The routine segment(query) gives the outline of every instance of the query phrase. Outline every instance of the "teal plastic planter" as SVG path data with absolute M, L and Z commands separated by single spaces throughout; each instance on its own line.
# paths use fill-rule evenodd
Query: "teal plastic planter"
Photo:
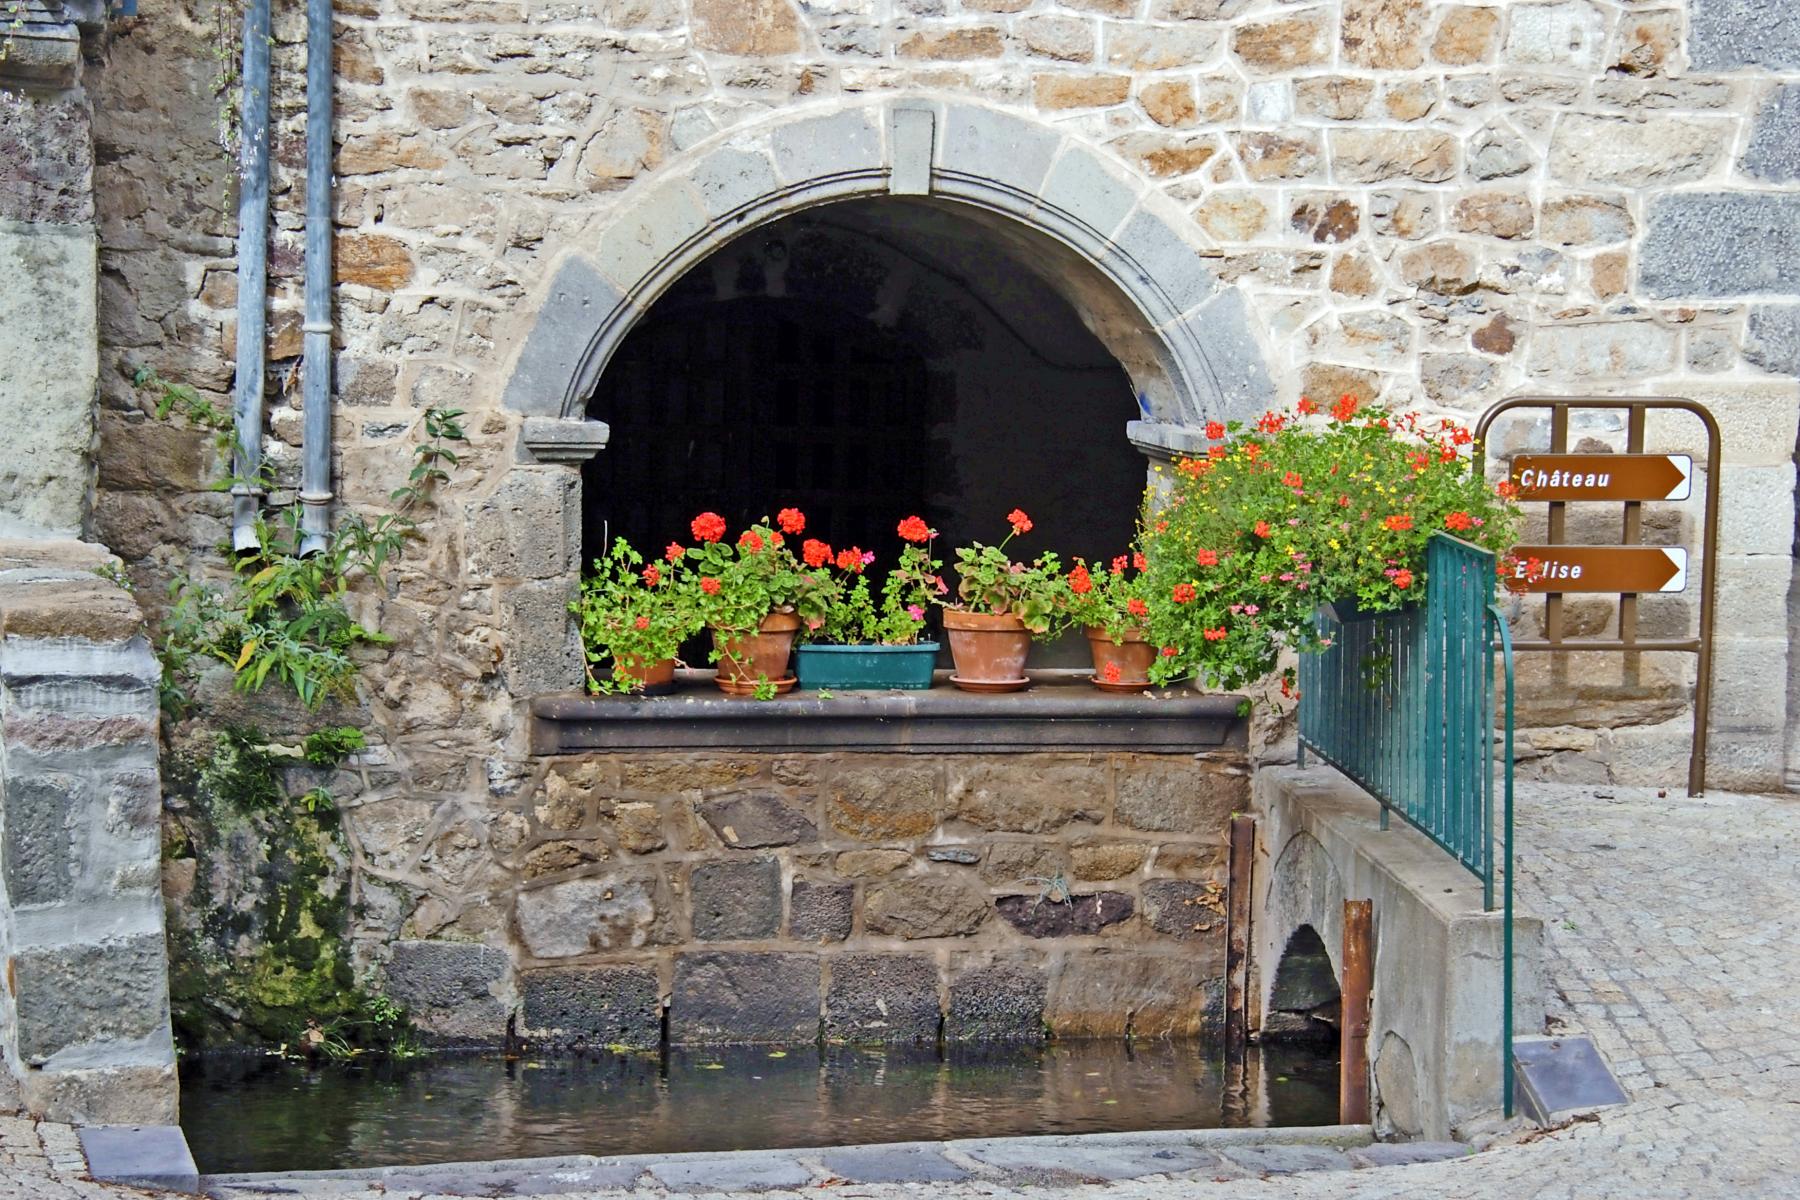
M 801 645 L 797 651 L 798 688 L 810 690 L 923 690 L 931 688 L 938 646 L 935 642 L 901 646 L 873 645 Z

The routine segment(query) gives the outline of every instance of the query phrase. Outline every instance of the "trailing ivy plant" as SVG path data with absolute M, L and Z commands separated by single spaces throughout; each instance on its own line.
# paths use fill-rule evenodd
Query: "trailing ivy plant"
M 359 578 L 381 581 L 384 569 L 418 533 L 415 512 L 461 460 L 452 444 L 466 442 L 461 409 L 432 407 L 423 415 L 424 441 L 417 446 L 407 480 L 389 494 L 394 509 L 371 517 L 352 511 L 342 512 L 321 551 L 302 555 L 299 506 L 291 506 L 274 522 L 256 520 L 257 548 L 230 558 L 231 576 L 222 585 L 184 573 L 169 583 L 170 606 L 162 621 L 163 700 L 170 712 L 181 713 L 187 702 L 186 685 L 196 660 L 218 660 L 231 666 L 238 689 L 255 692 L 272 680 L 288 686 L 308 709 L 316 709 L 332 696 L 350 698 L 358 669 L 352 653 L 360 647 L 386 644 L 392 639 L 354 619 L 346 599 Z M 231 416 L 191 387 L 167 381 L 147 367 L 133 374 L 135 385 L 155 390 L 157 416 L 176 414 L 211 433 L 222 450 L 232 446 Z M 227 491 L 240 480 L 227 478 L 212 486 Z

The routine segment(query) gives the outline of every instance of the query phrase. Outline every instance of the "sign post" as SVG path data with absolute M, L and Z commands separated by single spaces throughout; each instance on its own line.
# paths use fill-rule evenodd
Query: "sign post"
M 1721 442 L 1717 421 L 1702 404 L 1679 398 L 1523 397 L 1504 400 L 1483 414 L 1475 429 L 1478 465 L 1495 418 L 1515 409 L 1547 409 L 1551 419 L 1550 453 L 1516 454 L 1508 468 L 1519 501 L 1548 504 L 1546 543 L 1514 547 L 1512 576 L 1501 581 L 1513 593 L 1545 595 L 1544 638 L 1514 642 L 1516 651 L 1688 652 L 1697 655 L 1693 736 L 1688 779 L 1689 795 L 1703 793 L 1710 700 Z M 1650 411 L 1682 411 L 1698 419 L 1706 434 L 1706 479 L 1697 637 L 1644 640 L 1637 635 L 1639 595 L 1683 592 L 1692 582 L 1687 548 L 1642 545 L 1642 503 L 1691 500 L 1694 460 L 1687 454 L 1645 454 L 1647 416 Z M 1624 410 L 1627 422 L 1626 453 L 1568 453 L 1569 413 L 1574 409 Z M 1563 596 L 1579 592 L 1619 595 L 1618 629 L 1616 638 L 1568 638 L 1564 631 Z M 1571 545 L 1566 541 L 1567 505 L 1573 502 L 1608 502 L 1622 505 L 1620 545 Z

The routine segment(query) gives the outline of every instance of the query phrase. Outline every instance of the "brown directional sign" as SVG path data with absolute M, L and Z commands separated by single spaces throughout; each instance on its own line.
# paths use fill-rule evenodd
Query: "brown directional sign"
M 1516 456 L 1511 463 L 1511 480 L 1520 488 L 1519 499 L 1533 501 L 1612 501 L 1687 500 L 1691 491 L 1692 459 L 1685 455 L 1606 454 L 1544 454 Z
M 1612 593 L 1627 594 L 1683 591 L 1686 587 L 1688 559 L 1685 547 L 1546 545 L 1520 545 L 1512 551 L 1515 560 L 1503 585 L 1516 592 L 1541 593 Z

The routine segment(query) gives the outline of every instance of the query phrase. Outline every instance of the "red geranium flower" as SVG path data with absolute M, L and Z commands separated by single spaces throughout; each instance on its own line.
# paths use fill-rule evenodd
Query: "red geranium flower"
M 1165 646 L 1160 650 L 1163 657 L 1174 657 L 1179 653 L 1178 648 L 1174 646 Z
M 1217 461 L 1222 460 L 1226 457 L 1227 451 L 1225 447 L 1221 446 L 1208 447 L 1207 455 L 1209 460 Z
M 1176 604 L 1183 604 L 1193 601 L 1197 595 L 1197 589 L 1191 583 L 1183 583 L 1173 586 L 1171 598 Z
M 1280 432 L 1286 424 L 1286 418 L 1280 414 L 1268 410 L 1257 420 L 1256 424 L 1259 431 L 1271 434 Z
M 1353 396 L 1346 393 L 1332 406 L 1331 415 L 1334 419 L 1340 422 L 1347 422 L 1352 419 L 1358 408 L 1360 402 Z
M 1196 555 L 1196 561 L 1198 565 L 1207 567 L 1216 566 L 1218 562 L 1218 557 L 1216 551 L 1209 549 L 1200 549 Z
M 1134 551 L 1132 555 L 1133 567 L 1141 572 L 1147 568 L 1147 559 L 1143 553 Z
M 1123 574 L 1126 568 L 1128 560 L 1127 555 L 1120 555 L 1113 558 L 1111 565 L 1111 573 L 1115 575 L 1119 575 Z
M 1217 421 L 1208 421 L 1205 427 L 1205 435 L 1208 439 L 1215 440 L 1223 439 L 1227 433 L 1225 425 Z
M 661 570 L 654 562 L 643 568 L 642 577 L 647 586 L 656 587 L 661 581 Z
M 708 595 L 717 595 L 721 589 L 720 581 L 716 578 L 710 577 L 702 577 L 700 584 L 701 590 Z
M 865 557 L 860 548 L 854 547 L 838 552 L 835 561 L 838 568 L 851 573 L 861 573 L 863 567 L 866 563 Z
M 1411 514 L 1405 513 L 1388 515 L 1384 520 L 1386 528 L 1394 532 L 1401 532 L 1410 531 L 1414 526 L 1414 520 Z
M 1117 662 L 1107 662 L 1102 673 L 1105 681 L 1109 683 L 1119 683 L 1122 672 Z
M 802 552 L 804 561 L 808 567 L 818 567 L 827 565 L 832 561 L 833 553 L 829 545 L 817 539 L 808 539 L 803 543 Z
M 647 630 L 650 626 L 650 621 L 648 617 L 644 616 L 638 616 L 634 622 L 634 626 L 637 630 L 642 631 Z
M 1068 578 L 1071 590 L 1078 595 L 1089 594 L 1093 589 L 1092 579 L 1085 565 L 1078 564 L 1069 574 Z
M 1266 539 L 1271 536 L 1271 528 L 1265 520 L 1258 520 L 1253 529 L 1253 533 L 1258 537 Z
M 1447 514 L 1443 521 L 1447 528 L 1454 531 L 1462 531 L 1470 529 L 1474 524 L 1473 519 L 1467 512 L 1458 510 Z
M 671 563 L 679 561 L 685 555 L 685 548 L 678 543 L 672 542 L 667 545 L 664 554 L 665 558 Z
M 698 540 L 709 543 L 718 541 L 725 534 L 727 527 L 723 518 L 717 514 L 709 511 L 705 512 L 694 518 L 690 525 L 691 531 Z
M 1127 610 L 1130 615 L 1140 618 L 1148 616 L 1149 610 L 1147 603 L 1143 599 L 1134 597 L 1127 602 Z
M 1298 489 L 1303 486 L 1303 477 L 1295 472 L 1290 471 L 1285 473 L 1283 480 L 1283 485 L 1291 488 Z
M 1203 632 L 1204 639 L 1208 641 L 1218 641 L 1223 640 L 1228 636 L 1226 628 L 1222 627 L 1207 628 Z
M 790 507 L 779 510 L 777 517 L 777 524 L 782 531 L 789 534 L 798 534 L 804 531 L 806 523 L 804 515 L 797 509 Z
M 1410 587 L 1414 578 L 1412 573 L 1409 569 L 1401 568 L 1393 574 L 1393 582 L 1395 587 L 1403 590 Z
M 1302 415 L 1311 415 L 1316 414 L 1319 410 L 1318 405 L 1308 397 L 1302 396 L 1296 406 L 1296 411 Z
M 924 543 L 931 539 L 932 532 L 927 524 L 919 517 L 915 515 L 906 518 L 900 522 L 897 528 L 897 532 L 902 539 L 915 543 Z
M 1023 510 L 1016 508 L 1008 514 L 1007 519 L 1015 534 L 1026 534 L 1033 528 L 1033 523 Z
M 1496 485 L 1496 493 L 1503 499 L 1514 499 L 1518 494 L 1519 490 L 1516 484 L 1510 481 L 1502 481 Z
M 745 530 L 738 540 L 738 545 L 751 553 L 760 552 L 764 547 L 764 542 L 761 536 L 753 530 Z

